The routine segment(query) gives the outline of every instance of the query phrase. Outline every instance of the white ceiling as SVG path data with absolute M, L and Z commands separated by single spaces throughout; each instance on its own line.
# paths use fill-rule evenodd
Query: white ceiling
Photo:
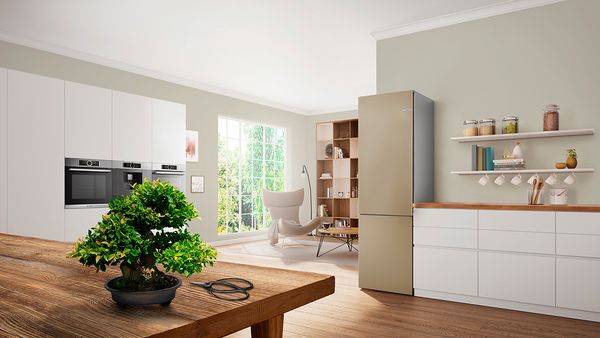
M 0 39 L 19 43 L 159 78 L 304 114 L 310 114 L 355 109 L 358 96 L 374 94 L 376 69 L 374 32 L 394 32 L 393 28 L 406 30 L 412 24 L 430 23 L 437 18 L 446 18 L 499 4 L 539 1 L 535 0 L 366 0 L 175 0 L 0 0 Z

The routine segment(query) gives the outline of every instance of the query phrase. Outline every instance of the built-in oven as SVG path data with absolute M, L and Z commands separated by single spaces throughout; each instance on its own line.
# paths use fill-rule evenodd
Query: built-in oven
M 109 201 L 112 197 L 112 163 L 108 160 L 85 159 L 65 158 L 65 208 L 107 207 Z
M 185 193 L 185 189 L 186 185 L 185 165 L 165 164 L 160 164 L 152 163 L 152 180 L 159 180 L 163 182 L 168 182 L 179 190 Z
M 113 196 L 129 195 L 134 184 L 139 184 L 143 183 L 145 179 L 151 180 L 152 178 L 151 163 L 141 162 L 113 161 L 113 167 L 112 184 Z

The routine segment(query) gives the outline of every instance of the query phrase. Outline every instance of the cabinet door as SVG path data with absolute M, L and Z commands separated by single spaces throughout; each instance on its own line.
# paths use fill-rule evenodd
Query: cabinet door
M 65 157 L 74 158 L 86 158 L 107 160 L 111 160 L 112 156 L 112 141 L 111 137 L 112 121 L 112 95 L 111 90 L 72 82 L 71 82 L 67 81 L 65 84 Z
M 414 285 L 415 289 L 419 289 L 475 296 L 477 296 L 477 252 L 473 250 L 448 249 L 425 247 L 414 247 Z
M 113 160 L 120 161 L 151 162 L 151 144 L 152 140 L 151 123 L 151 98 L 125 93 L 117 91 L 113 91 L 113 100 L 112 137 L 113 141 L 112 146 L 113 149 L 112 154 Z
M 152 99 L 152 162 L 163 164 L 185 164 L 186 160 L 185 154 L 186 112 L 186 106 L 182 104 L 155 99 Z
M 103 215 L 107 214 L 109 210 L 108 208 L 90 208 L 86 209 L 65 209 L 65 241 L 73 242 L 86 235 L 88 230 L 97 224 L 101 220 Z
M 7 70 L 3 68 L 0 68 L 0 233 L 7 233 L 7 154 L 7 138 L 6 136 L 8 131 L 7 122 Z
M 412 217 L 386 216 L 369 216 L 361 215 L 359 231 L 360 246 L 359 263 L 359 287 L 364 288 L 412 295 Z
M 412 98 L 412 91 L 369 96 L 359 98 L 359 131 L 361 146 L 363 150 L 359 163 L 361 207 L 361 214 L 407 215 L 411 215 L 413 198 L 412 185 L 412 131 L 413 127 Z
M 597 291 L 600 284 L 600 261 L 596 260 L 568 258 L 558 257 L 556 264 L 556 288 L 556 306 L 581 310 L 600 312 L 600 292 Z
M 479 296 L 498 299 L 551 306 L 555 306 L 555 257 L 519 254 L 479 252 Z
M 59 240 L 64 240 L 64 81 L 60 80 L 16 71 L 8 70 L 8 148 L 8 232 L 12 234 Z

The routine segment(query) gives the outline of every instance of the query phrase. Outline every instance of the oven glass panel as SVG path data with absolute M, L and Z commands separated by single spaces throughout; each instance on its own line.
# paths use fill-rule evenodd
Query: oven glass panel
M 107 187 L 107 177 L 103 175 L 75 174 L 71 176 L 72 183 L 71 192 L 71 196 L 73 200 L 90 200 L 103 199 L 108 196 Z

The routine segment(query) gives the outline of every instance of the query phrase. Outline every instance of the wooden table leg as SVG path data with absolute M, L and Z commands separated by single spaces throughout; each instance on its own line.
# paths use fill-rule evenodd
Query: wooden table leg
M 283 337 L 283 330 L 284 314 L 279 315 L 271 318 L 262 322 L 255 324 L 251 326 L 251 334 L 252 338 L 279 338 Z

